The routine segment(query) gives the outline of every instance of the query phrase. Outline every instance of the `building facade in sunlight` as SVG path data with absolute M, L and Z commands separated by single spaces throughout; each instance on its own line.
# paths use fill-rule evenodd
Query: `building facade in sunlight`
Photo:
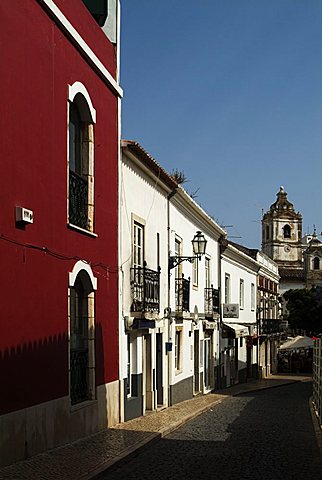
M 322 287 L 322 242 L 318 239 L 315 228 L 313 234 L 307 234 L 302 237 L 302 216 L 300 212 L 296 212 L 293 205 L 287 198 L 287 194 L 281 185 L 276 202 L 271 205 L 269 211 L 264 214 L 262 221 L 262 249 L 265 254 L 276 262 L 278 266 L 280 278 L 280 290 L 281 294 L 290 289 L 297 289 L 317 287 Z
M 303 261 L 302 234 L 302 216 L 300 212 L 296 212 L 293 205 L 287 198 L 287 194 L 281 185 L 276 202 L 271 205 L 269 211 L 265 213 L 262 219 L 262 252 L 271 258 L 278 264 L 280 277 L 280 291 L 282 293 L 291 288 L 303 288 L 305 284 Z
M 141 145 L 134 141 L 123 140 L 119 179 L 120 231 L 120 266 L 121 271 L 120 296 L 121 300 L 119 329 L 120 347 L 120 393 L 121 418 L 125 421 L 217 389 L 255 378 L 258 372 L 257 321 L 257 274 L 261 267 L 257 259 L 252 256 L 249 250 L 227 241 L 225 232 L 188 194 L 174 176 L 169 175 Z M 192 242 L 195 238 L 206 239 L 205 251 L 199 257 L 195 255 Z
M 193 200 L 177 182 L 175 178 L 170 176 L 141 145 L 133 141 L 122 141 L 122 160 L 120 168 L 120 260 L 122 277 L 121 292 L 122 305 L 120 309 L 120 355 L 121 403 L 124 420 L 144 415 L 151 411 L 170 406 L 199 394 L 208 392 L 218 386 L 219 368 L 219 333 L 220 323 L 219 286 L 220 282 L 219 239 L 226 234 Z M 207 241 L 206 252 L 198 260 L 194 255 L 191 241 L 200 229 Z
M 248 378 L 256 378 L 258 365 L 258 356 L 257 343 L 253 341 L 257 338 L 257 324 L 256 320 L 257 302 L 257 276 L 259 269 L 259 263 L 250 255 L 249 250 L 233 242 L 229 242 L 227 246 L 223 251 L 221 257 L 221 277 L 223 309 L 222 314 L 222 337 L 221 346 L 222 368 L 221 378 L 222 386 L 231 386 L 237 383 L 247 381 Z
M 121 92 L 118 82 L 118 2 L 96 2 L 98 10 L 90 11 L 91 2 L 76 0 L 19 0 L 1 3 L 0 47 L 2 62 L 1 167 L 2 173 L 0 250 L 1 258 L 0 281 L 2 290 L 1 299 L 0 374 L 2 387 L 0 403 L 0 463 L 9 463 L 87 435 L 119 421 L 118 352 L 118 238 L 117 227 L 118 123 Z

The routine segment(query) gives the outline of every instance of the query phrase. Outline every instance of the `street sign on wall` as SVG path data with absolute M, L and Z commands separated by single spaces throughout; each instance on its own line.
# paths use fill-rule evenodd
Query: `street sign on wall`
M 223 318 L 239 318 L 239 304 L 223 304 Z

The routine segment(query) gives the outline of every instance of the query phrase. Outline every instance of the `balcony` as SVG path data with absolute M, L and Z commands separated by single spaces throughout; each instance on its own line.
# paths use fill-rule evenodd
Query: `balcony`
M 213 318 L 213 314 L 219 314 L 219 289 L 215 289 L 212 287 L 208 288 L 204 288 L 204 308 L 205 316 L 209 318 Z
M 132 301 L 131 311 L 137 313 L 137 312 L 146 313 L 159 313 L 160 309 L 160 273 L 161 269 L 160 266 L 157 272 L 146 267 L 146 263 L 145 261 L 143 267 L 137 267 L 131 268 L 131 279 Z
M 280 333 L 284 331 L 283 324 L 282 326 L 281 320 L 277 319 L 261 319 L 259 325 L 259 333 L 262 335 L 267 335 Z
M 176 306 L 176 312 L 177 314 L 181 314 L 184 312 L 189 312 L 190 310 L 190 278 L 186 279 L 185 280 L 183 274 L 181 278 L 176 278 L 175 281 Z
M 69 223 L 84 229 L 88 229 L 88 181 L 76 173 L 70 170 L 69 173 Z

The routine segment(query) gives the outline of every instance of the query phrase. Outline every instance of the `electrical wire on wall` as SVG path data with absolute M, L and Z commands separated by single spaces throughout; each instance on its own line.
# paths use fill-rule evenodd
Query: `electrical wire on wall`
M 50 256 L 56 259 L 64 261 L 69 261 L 73 260 L 78 261 L 82 261 L 87 264 L 90 265 L 93 270 L 99 268 L 104 269 L 104 275 L 96 270 L 99 275 L 104 276 L 108 280 L 110 273 L 117 273 L 118 271 L 117 266 L 109 266 L 101 262 L 94 263 L 86 259 L 82 258 L 78 256 L 71 256 L 60 253 L 53 250 L 47 247 L 33 244 L 25 243 L 12 239 L 3 234 L 0 234 L 0 239 L 12 244 L 19 246 L 23 248 L 23 254 L 25 258 L 25 250 L 30 249 L 38 251 Z

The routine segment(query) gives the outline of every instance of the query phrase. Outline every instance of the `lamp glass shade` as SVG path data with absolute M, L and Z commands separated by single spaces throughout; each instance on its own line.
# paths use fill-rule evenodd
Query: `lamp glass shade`
M 200 231 L 197 231 L 192 241 L 194 255 L 198 256 L 203 255 L 205 254 L 207 241 L 204 236 Z

